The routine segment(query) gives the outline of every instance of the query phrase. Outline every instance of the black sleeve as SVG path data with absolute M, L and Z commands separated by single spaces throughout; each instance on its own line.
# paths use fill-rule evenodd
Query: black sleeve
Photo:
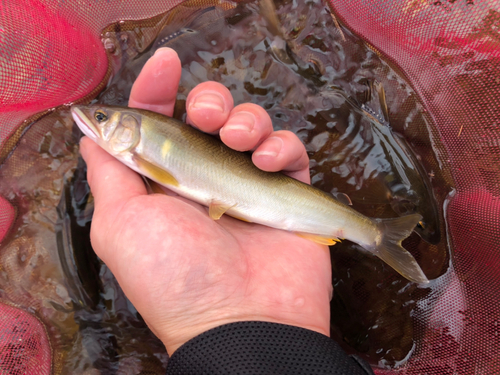
M 169 360 L 167 368 L 167 375 L 232 374 L 255 375 L 269 374 L 306 375 L 327 374 L 350 375 L 360 375 L 373 374 L 371 368 L 361 360 L 355 357 L 348 356 L 335 341 L 322 334 L 302 328 L 274 323 L 262 322 L 238 322 L 224 325 L 205 332 L 189 341 L 178 349 Z

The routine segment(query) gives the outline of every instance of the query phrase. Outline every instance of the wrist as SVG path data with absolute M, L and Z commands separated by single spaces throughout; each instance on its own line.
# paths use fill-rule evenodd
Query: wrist
M 304 319 L 300 315 L 288 317 L 283 316 L 279 317 L 259 315 L 245 314 L 228 316 L 222 316 L 225 314 L 220 314 L 215 318 L 209 319 L 205 317 L 204 322 L 194 323 L 191 321 L 187 324 L 183 322 L 176 322 L 179 324 L 169 324 L 169 327 L 158 331 L 154 328 L 153 331 L 160 339 L 163 343 L 170 357 L 178 349 L 188 341 L 205 332 L 217 327 L 232 323 L 247 321 L 257 321 L 283 324 L 302 328 L 320 333 L 326 336 L 330 335 L 329 313 L 327 319 L 319 320 L 314 318 Z

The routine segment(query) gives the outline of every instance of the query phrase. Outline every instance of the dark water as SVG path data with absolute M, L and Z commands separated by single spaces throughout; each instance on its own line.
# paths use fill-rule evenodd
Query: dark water
M 11 231 L 0 247 L 0 297 L 2 301 L 22 308 L 35 315 L 44 323 L 51 342 L 54 374 L 138 374 L 146 370 L 156 373 L 164 373 L 167 357 L 163 345 L 149 330 L 133 306 L 127 300 L 110 271 L 97 258 L 90 245 L 89 231 L 93 210 L 93 203 L 86 180 L 85 166 L 79 155 L 77 144 L 80 134 L 66 108 L 47 114 L 28 129 L 12 154 L 0 168 L 0 193 L 9 199 L 17 209 L 16 220 Z
M 103 42 L 115 74 L 106 89 L 96 100 L 103 103 L 126 105 L 132 85 L 144 64 L 158 47 L 168 46 L 178 51 L 183 67 L 175 118 L 184 119 L 186 94 L 197 84 L 209 80 L 221 82 L 233 93 L 235 103 L 252 102 L 263 106 L 271 116 L 275 129 L 287 129 L 296 133 L 305 144 L 310 157 L 312 183 L 317 187 L 340 197 L 348 195 L 355 209 L 371 217 L 393 217 L 417 211 L 424 216 L 423 227 L 404 242 L 404 246 L 414 255 L 429 279 L 434 279 L 448 271 L 449 261 L 443 206 L 452 184 L 438 157 L 444 155 L 431 120 L 404 75 L 338 22 L 322 1 L 276 1 L 277 19 L 263 17 L 260 4 L 251 2 L 199 9 L 180 6 L 173 10 L 170 23 L 163 28 L 165 17 L 113 25 L 103 33 Z M 18 167 L 27 157 L 45 155 L 37 167 L 44 184 L 29 174 L 17 184 L 24 187 L 18 191 L 18 229 L 4 248 L 13 252 L 35 242 L 50 255 L 45 264 L 56 264 L 45 273 L 59 282 L 49 296 L 51 308 L 44 310 L 45 323 L 56 328 L 53 338 L 62 356 L 61 364 L 68 373 L 163 373 L 167 357 L 161 343 L 151 334 L 138 314 L 123 294 L 111 273 L 93 253 L 88 238 L 94 203 L 86 182 L 86 170 L 75 146 L 80 135 L 73 126 L 67 110 L 50 115 L 26 134 L 27 145 L 19 148 L 0 172 L 5 176 L 19 176 Z M 401 364 L 420 343 L 413 330 L 424 323 L 433 306 L 432 301 L 438 291 L 432 282 L 429 287 L 420 288 L 404 279 L 378 259 L 360 251 L 357 245 L 345 241 L 331 248 L 334 294 L 331 304 L 331 335 L 349 351 L 362 355 L 373 364 L 386 367 Z M 161 30 L 157 38 L 144 38 L 144 29 Z M 386 110 L 376 83 L 385 89 Z M 33 301 L 40 299 L 32 292 Z
M 314 185 L 335 195 L 340 192 L 348 195 L 355 209 L 371 217 L 392 217 L 419 211 L 424 217 L 425 227 L 419 231 L 423 239 L 414 233 L 403 245 L 413 253 L 430 279 L 435 278 L 447 271 L 449 261 L 442 209 L 444 200 L 450 189 L 446 171 L 441 170 L 436 154 L 439 142 L 432 137 L 433 130 L 431 121 L 405 77 L 338 22 L 322 2 L 276 2 L 279 24 L 273 24 L 273 20 L 263 16 L 257 3 L 240 4 L 233 9 L 210 7 L 196 11 L 179 8 L 177 20 L 163 29 L 151 49 L 124 66 L 100 98 L 102 103 L 126 105 L 131 85 L 144 63 L 158 47 L 167 46 L 177 50 L 183 65 L 183 71 L 175 116 L 184 120 L 185 114 L 184 103 L 188 93 L 196 84 L 209 80 L 219 81 L 231 90 L 236 103 L 253 102 L 263 106 L 271 116 L 275 129 L 287 129 L 296 133 L 306 145 L 311 161 L 311 176 Z M 415 346 L 413 315 L 417 313 L 417 302 L 432 293 L 431 288 L 421 289 L 403 279 L 377 259 L 360 252 L 358 246 L 347 241 L 331 248 L 335 293 L 332 303 L 332 335 L 344 344 L 346 348 L 365 355 L 371 362 L 390 366 L 404 360 Z M 387 111 L 374 87 L 378 81 L 385 90 Z
M 138 313 L 122 292 L 114 277 L 104 264 L 98 259 L 92 249 L 89 236 L 93 210 L 93 200 L 86 178 L 86 165 L 80 157 L 74 175 L 66 182 L 58 210 L 59 219 L 56 228 L 59 254 L 62 266 L 74 297 L 75 307 L 74 317 L 81 336 L 83 348 L 94 368 L 105 374 L 115 373 L 126 364 L 135 373 L 145 369 L 161 373 L 166 361 L 163 344 L 150 333 L 148 328 Z
M 175 118 L 185 119 L 184 105 L 188 92 L 199 83 L 209 80 L 219 81 L 230 89 L 236 104 L 247 102 L 258 103 L 271 115 L 275 129 L 286 129 L 295 132 L 305 144 L 310 156 L 312 181 L 315 186 L 333 194 L 343 193 L 348 195 L 355 209 L 370 217 L 391 217 L 417 212 L 423 215 L 423 227 L 403 243 L 415 257 L 431 280 L 447 271 L 449 261 L 442 207 L 451 186 L 446 171 L 441 170 L 437 152 L 441 152 L 438 140 L 433 138 L 432 123 L 420 101 L 403 75 L 347 29 L 338 24 L 327 6 L 320 1 L 276 2 L 279 25 L 272 18 L 263 17 L 259 3 L 243 3 L 229 10 L 211 6 L 200 10 L 177 8 L 178 15 L 172 23 L 165 27 L 149 50 L 123 66 L 98 101 L 108 104 L 126 105 L 131 86 L 145 61 L 160 47 L 167 46 L 178 51 L 183 67 Z M 335 293 L 332 303 L 332 334 L 349 350 L 364 354 L 372 363 L 390 367 L 403 360 L 415 346 L 413 331 L 418 301 L 432 293 L 432 287 L 421 289 L 405 280 L 378 260 L 359 251 L 359 246 L 346 241 L 331 248 Z M 384 88 L 387 107 L 384 106 L 384 95 L 377 91 L 377 84 Z

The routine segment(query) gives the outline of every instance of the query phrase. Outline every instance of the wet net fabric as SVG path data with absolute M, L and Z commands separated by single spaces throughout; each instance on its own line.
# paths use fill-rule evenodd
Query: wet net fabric
M 54 108 L 95 97 L 102 89 L 112 72 L 101 39 L 101 32 L 106 26 L 124 19 L 148 19 L 171 8 L 176 2 L 149 2 L 147 8 L 138 2 L 102 1 L 81 3 L 76 1 L 12 1 L 0 3 L 0 174 L 0 325 L 0 374 L 36 374 L 155 373 L 164 373 L 167 355 L 164 348 L 154 336 L 147 336 L 154 341 L 148 344 L 141 335 L 148 330 L 123 296 L 116 295 L 114 285 L 109 288 L 117 314 L 115 328 L 120 326 L 134 338 L 123 346 L 115 329 L 101 323 L 110 316 L 105 311 L 96 321 L 94 312 L 102 308 L 91 304 L 95 295 L 89 297 L 71 285 L 71 274 L 79 284 L 80 278 L 71 267 L 76 261 L 58 255 L 57 244 L 68 242 L 57 207 L 64 192 L 65 174 L 76 161 L 72 146 L 76 139 L 63 111 Z M 141 32 L 138 43 L 152 41 L 147 29 Z M 95 317 L 82 322 L 81 313 Z
M 333 6 L 344 22 L 354 31 L 394 61 L 410 79 L 414 88 L 425 101 L 430 114 L 435 120 L 447 156 L 443 160 L 450 165 L 457 191 L 450 200 L 446 212 L 452 243 L 452 266 L 455 273 L 441 278 L 444 290 L 436 299 L 434 307 L 429 315 L 420 317 L 424 325 L 419 332 L 423 337 L 408 364 L 398 371 L 387 371 L 387 373 L 422 374 L 452 374 L 499 373 L 498 353 L 500 349 L 499 328 L 500 307 L 496 291 L 500 288 L 500 248 L 498 244 L 500 237 L 499 221 L 500 215 L 500 120 L 500 47 L 499 42 L 500 8 L 496 2 L 463 1 L 381 1 L 375 2 L 349 1 L 334 1 Z
M 376 369 L 376 374 L 445 374 L 500 373 L 500 306 L 498 294 L 500 287 L 500 54 L 500 7 L 496 1 L 455 0 L 356 1 L 334 0 L 332 7 L 338 19 L 401 70 L 425 104 L 443 146 L 439 151 L 440 161 L 450 170 L 455 189 L 445 205 L 446 224 L 450 233 L 451 270 L 437 280 L 439 292 L 425 300 L 432 308 L 414 318 L 415 345 L 408 362 L 396 370 Z M 3 279 L 0 289 L 0 300 L 15 304 L 16 308 L 0 303 L 0 368 L 7 373 L 61 373 L 62 354 L 57 351 L 64 341 L 65 325 L 54 327 L 26 311 L 47 311 L 45 299 L 48 294 L 63 307 L 68 298 L 54 282 L 43 290 L 27 293 L 21 285 L 31 278 L 44 278 L 51 263 L 50 256 L 34 258 L 33 246 L 40 246 L 52 232 L 42 233 L 37 244 L 27 243 L 19 232 L 21 213 L 33 211 L 23 198 L 40 202 L 33 217 L 41 222 L 54 223 L 57 219 L 47 209 L 51 197 L 29 196 L 28 191 L 41 184 L 56 189 L 63 179 L 40 176 L 30 187 L 24 179 L 40 172 L 30 167 L 41 163 L 40 150 L 57 156 L 60 164 L 78 151 L 69 147 L 72 132 L 61 125 L 56 130 L 66 142 L 59 144 L 50 139 L 36 145 L 34 135 L 24 136 L 35 120 L 48 119 L 36 125 L 41 129 L 55 123 L 49 120 L 52 108 L 95 97 L 113 72 L 102 44 L 115 41 L 100 32 L 107 26 L 122 20 L 141 20 L 159 15 L 176 5 L 177 1 L 144 3 L 138 0 L 106 1 L 8 0 L 0 5 L 0 169 L 10 162 L 15 173 L 0 182 L 0 274 L 6 270 L 17 270 L 8 289 Z M 17 253 L 6 254 L 3 245 L 8 242 Z M 117 372 L 132 368 L 134 363 L 131 358 Z M 13 149 L 23 149 L 22 157 L 11 158 Z M 138 40 L 147 40 L 149 35 L 138 33 Z M 58 167 L 46 164 L 44 172 Z M 110 355 L 110 350 L 95 355 Z M 15 347 L 14 342 L 26 343 Z
M 10 306 L 0 303 L 0 314 L 2 321 L 0 327 L 0 373 L 13 375 L 34 374 L 47 375 L 51 373 L 52 368 L 51 347 L 44 325 L 35 317 L 29 313 L 18 308 Z

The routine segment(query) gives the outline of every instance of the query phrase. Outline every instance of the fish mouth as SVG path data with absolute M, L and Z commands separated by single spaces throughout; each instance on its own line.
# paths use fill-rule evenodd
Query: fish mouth
M 74 120 L 80 129 L 85 135 L 90 137 L 91 139 L 96 140 L 99 136 L 99 132 L 92 123 L 92 122 L 84 113 L 80 108 L 76 106 L 71 106 L 71 113 Z

